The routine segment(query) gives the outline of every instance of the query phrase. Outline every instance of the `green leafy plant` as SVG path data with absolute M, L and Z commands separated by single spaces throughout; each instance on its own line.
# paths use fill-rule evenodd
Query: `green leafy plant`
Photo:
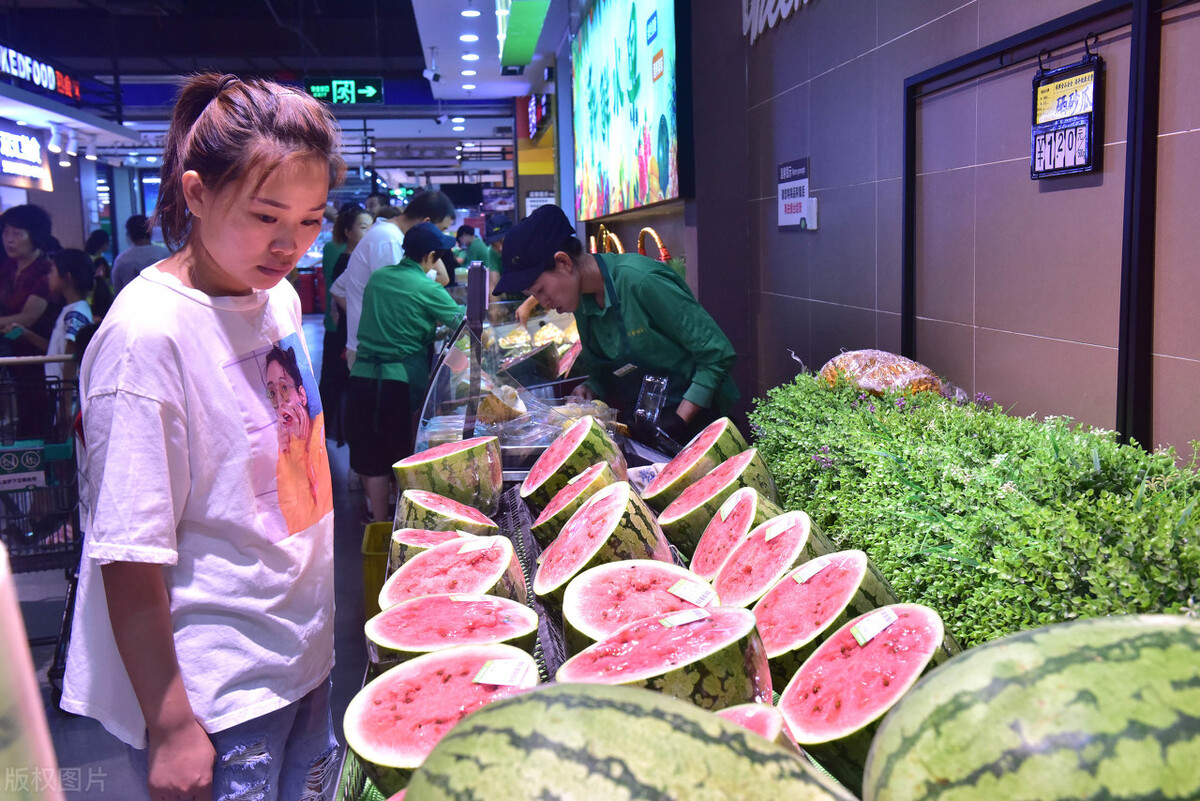
M 1198 613 L 1200 605 L 1200 482 L 1195 442 L 1190 464 L 1177 465 L 1174 450 L 1151 451 L 1117 442 L 1113 433 L 1074 425 L 1068 418 L 1013 418 L 982 396 L 964 404 L 931 393 L 870 395 L 843 381 L 832 387 L 810 374 L 801 374 L 791 383 L 771 390 L 751 415 L 754 438 L 788 507 L 804 509 L 840 547 L 864 549 L 892 582 L 901 598 L 933 606 L 964 645 L 976 644 L 1026 628 L 1082 617 L 1151 612 Z

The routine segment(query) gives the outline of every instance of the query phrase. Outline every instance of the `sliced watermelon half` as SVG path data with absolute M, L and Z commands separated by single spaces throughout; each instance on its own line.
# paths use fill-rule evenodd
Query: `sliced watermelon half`
M 602 424 L 592 416 L 584 416 L 574 423 L 548 447 L 534 463 L 521 486 L 520 495 L 537 509 L 545 507 L 569 480 L 597 462 L 606 461 L 621 481 L 627 480 L 627 465 L 623 455 Z
M 455 530 L 444 531 L 404 528 L 394 530 L 391 539 L 387 571 L 388 576 L 414 556 L 434 546 L 453 539 L 476 536 L 469 533 Z
M 527 598 L 523 573 L 511 542 L 504 536 L 457 538 L 433 547 L 409 560 L 386 580 L 379 596 L 379 608 L 385 610 L 403 601 L 424 595 L 445 594 L 491 594 L 510 598 L 524 604 Z
M 344 716 L 345 739 L 381 793 L 391 794 L 403 789 L 412 773 L 419 766 L 434 746 L 458 721 L 476 709 L 534 686 L 539 679 L 535 659 L 517 648 L 503 644 L 457 646 L 411 659 L 375 678 L 353 697 Z M 505 680 L 512 684 L 484 683 Z
M 552 599 L 556 605 L 560 603 L 567 583 L 573 576 L 592 566 L 627 559 L 654 559 L 666 562 L 672 561 L 669 547 L 651 512 L 627 483 L 622 481 L 602 489 L 586 501 L 566 523 L 558 536 L 542 554 L 533 582 L 534 594 Z
M 695 549 L 689 568 L 699 576 L 710 581 L 715 577 L 736 546 L 746 538 L 752 529 L 769 519 L 782 514 L 783 510 L 760 494 L 755 488 L 744 487 L 732 493 L 725 501 L 705 529 Z
M 790 511 L 760 524 L 734 549 L 714 579 L 713 584 L 728 606 L 748 606 L 754 603 L 785 574 L 795 566 L 832 551 L 832 547 L 814 540 L 810 518 L 803 511 Z
M 410 528 L 433 530 L 458 530 L 481 535 L 494 534 L 500 529 L 492 519 L 476 509 L 444 496 L 429 491 L 408 489 L 402 492 L 396 511 L 393 529 Z
M 783 687 L 829 633 L 836 631 L 849 619 L 898 602 L 890 586 L 861 550 L 845 550 L 819 557 L 793 569 L 765 593 L 753 609 L 771 667 L 774 686 Z
M 682 492 L 659 516 L 659 523 L 670 542 L 690 559 L 703 532 L 728 497 L 740 487 L 753 487 L 775 504 L 778 500 L 773 480 L 756 449 L 750 448 L 726 460 Z
M 445 443 L 412 455 L 395 463 L 393 469 L 399 488 L 431 491 L 475 508 L 494 512 L 499 502 L 503 481 L 500 444 L 497 437 L 490 436 Z
M 719 605 L 719 599 L 709 584 L 686 569 L 666 562 L 653 560 L 623 560 L 593 567 L 576 575 L 567 586 L 563 601 L 563 616 L 569 650 L 575 654 L 630 622 L 650 617 L 662 617 L 682 610 Z
M 748 446 L 742 434 L 729 418 L 723 417 L 708 425 L 700 432 L 670 461 L 663 468 L 645 488 L 643 498 L 654 510 L 661 511 L 685 489 L 724 461 L 745 450 Z
M 748 703 L 717 710 L 715 714 L 740 726 L 771 742 L 799 753 L 797 746 L 786 733 L 782 713 L 775 707 L 765 703 Z
M 841 783 L 859 796 L 870 741 L 882 717 L 916 682 L 942 647 L 944 632 L 943 622 L 935 611 L 920 604 L 895 604 L 878 609 L 850 620 L 818 647 L 784 689 L 778 704 L 791 736 Z
M 630 623 L 566 661 L 556 673 L 556 682 L 591 683 L 643 687 L 685 700 L 707 709 L 716 709 L 754 701 L 769 703 L 772 697 L 771 683 L 765 655 L 750 612 L 744 609 L 714 607 L 692 609 Z
M 449 594 L 421 596 L 404 601 L 381 612 L 366 622 L 365 627 L 370 662 L 382 665 L 396 664 L 412 657 L 458 645 L 504 642 L 517 646 L 528 652 L 532 650 L 538 629 L 538 618 L 535 610 L 508 598 L 488 595 Z
M 600 490 L 620 480 L 607 462 L 601 461 L 593 465 L 569 480 L 566 486 L 557 492 L 531 526 L 531 533 L 543 548 L 549 545 L 557 536 L 562 527 L 586 500 Z

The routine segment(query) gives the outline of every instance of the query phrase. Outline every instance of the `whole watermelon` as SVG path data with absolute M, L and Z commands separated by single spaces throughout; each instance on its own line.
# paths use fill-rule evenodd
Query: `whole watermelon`
M 1029 630 L 976 647 L 952 659 L 921 680 L 888 714 L 873 740 L 865 768 L 864 795 L 865 801 L 1000 799 L 1050 801 L 1076 799 L 1200 799 L 1200 621 L 1181 616 L 1135 615 L 1068 622 Z

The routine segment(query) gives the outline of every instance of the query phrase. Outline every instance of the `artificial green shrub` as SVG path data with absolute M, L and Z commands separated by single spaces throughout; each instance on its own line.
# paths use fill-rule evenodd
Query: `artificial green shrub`
M 931 394 L 871 396 L 844 382 L 832 388 L 808 373 L 758 399 L 751 420 L 756 445 L 768 463 L 787 508 L 804 509 L 840 547 L 864 549 L 894 585 L 901 599 L 929 604 L 966 646 L 976 644 L 1023 629 L 1076 618 L 1125 613 L 1196 612 L 1200 607 L 1200 485 L 1194 448 L 1191 464 L 1179 468 L 1173 450 L 1150 453 L 1134 445 L 1119 444 L 1112 432 L 1074 427 L 1066 418 L 1014 418 L 988 403 L 959 403 Z

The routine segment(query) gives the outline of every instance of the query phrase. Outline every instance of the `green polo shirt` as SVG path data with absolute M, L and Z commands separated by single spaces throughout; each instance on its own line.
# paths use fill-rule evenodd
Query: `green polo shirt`
M 464 267 L 469 267 L 470 263 L 474 261 L 480 261 L 490 270 L 499 270 L 498 260 L 494 259 L 495 254 L 492 248 L 485 244 L 480 237 L 475 237 L 468 246 L 465 253 Z M 496 266 L 493 268 L 493 261 L 496 261 Z
M 736 360 L 736 353 L 727 337 L 696 299 L 683 279 L 666 265 L 637 253 L 604 255 L 596 260 L 602 272 L 610 275 L 620 304 L 620 316 L 624 323 L 629 351 L 624 353 L 617 312 L 606 287 L 603 310 L 591 294 L 582 295 L 575 316 L 583 349 L 577 363 L 578 370 L 589 375 L 588 385 L 602 397 L 605 375 L 592 374 L 594 369 L 606 373 L 632 363 L 643 374 L 668 375 L 668 405 L 674 408 L 683 398 L 702 407 L 725 413 L 740 395 L 729 374 Z
M 465 312 L 438 283 L 429 279 L 418 263 L 406 258 L 397 265 L 385 266 L 372 274 L 364 290 L 363 305 L 358 330 L 358 348 L 351 376 L 402 381 L 421 386 L 428 382 L 428 364 L 424 360 L 425 349 L 434 340 L 437 324 L 456 325 Z M 423 374 L 416 366 L 417 361 L 425 365 Z

